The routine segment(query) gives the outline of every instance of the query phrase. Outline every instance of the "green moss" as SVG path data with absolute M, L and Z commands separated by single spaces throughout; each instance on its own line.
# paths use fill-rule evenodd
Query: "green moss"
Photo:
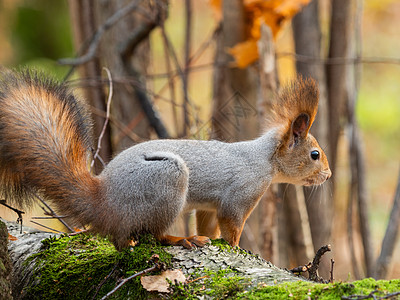
M 234 270 L 228 269 L 220 270 L 215 272 L 208 270 L 203 270 L 202 273 L 194 273 L 188 281 L 188 283 L 175 285 L 173 287 L 173 294 L 168 297 L 172 299 L 198 299 L 202 297 L 207 296 L 212 299 L 222 299 L 235 297 L 238 293 L 242 292 L 249 283 L 249 279 L 243 277 L 237 276 Z
M 152 262 L 148 261 L 153 254 L 158 254 L 161 262 L 169 264 L 172 256 L 165 252 L 159 244 L 150 236 L 145 236 L 140 240 L 138 245 L 131 249 L 126 249 L 121 252 L 116 251 L 112 244 L 108 240 L 95 236 L 83 234 L 75 236 L 48 239 L 43 242 L 43 251 L 32 256 L 27 263 L 34 260 L 39 267 L 32 278 L 25 293 L 29 299 L 91 299 L 99 287 L 96 299 L 103 296 L 115 287 L 116 280 L 122 276 L 128 276 L 152 266 Z M 111 299 L 142 298 L 147 294 L 140 284 L 140 276 L 125 284 Z M 112 276 L 99 288 L 101 282 L 115 268 Z
M 396 280 L 384 281 L 385 280 L 376 281 L 370 278 L 349 283 L 347 283 L 317 284 L 309 282 L 303 282 L 287 283 L 274 286 L 261 287 L 257 289 L 237 295 L 238 298 L 247 299 L 330 299 L 341 299 L 342 296 L 361 295 L 369 295 L 371 292 L 376 291 L 375 296 L 383 296 L 387 294 L 400 291 L 400 280 Z
M 221 238 L 219 239 L 211 240 L 211 245 L 215 246 L 219 248 L 223 251 L 231 252 L 233 251 L 239 254 L 242 254 L 255 256 L 259 257 L 259 255 L 254 254 L 247 250 L 239 247 L 232 247 L 228 242 Z

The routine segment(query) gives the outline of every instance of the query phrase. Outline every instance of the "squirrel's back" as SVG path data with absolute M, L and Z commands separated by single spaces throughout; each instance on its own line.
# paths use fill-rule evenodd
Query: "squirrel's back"
M 88 111 L 84 104 L 73 95 L 64 84 L 60 84 L 36 72 L 26 70 L 19 72 L 0 70 L 0 189 L 2 196 L 22 207 L 30 206 L 33 194 L 38 193 L 54 201 L 63 213 L 77 214 L 79 219 L 85 219 L 78 215 L 86 209 L 80 205 L 80 199 L 93 194 L 96 184 L 96 178 L 91 175 L 88 169 L 89 150 L 92 146 Z

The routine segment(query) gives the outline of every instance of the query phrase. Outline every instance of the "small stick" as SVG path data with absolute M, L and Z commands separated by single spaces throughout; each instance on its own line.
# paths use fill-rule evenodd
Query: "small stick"
M 209 278 L 211 276 L 207 275 L 204 275 L 206 276 L 199 277 L 190 281 L 186 282 L 189 283 L 187 284 L 192 283 L 205 278 Z
M 68 216 L 57 216 L 59 217 L 53 216 L 32 216 L 31 219 L 52 219 L 61 218 L 65 218 Z
M 330 278 L 329 282 L 332 283 L 333 283 L 334 279 L 333 275 L 334 263 L 335 263 L 334 259 L 331 259 L 331 267 L 330 274 Z
M 163 268 L 163 264 L 162 263 L 158 263 L 158 257 L 157 259 L 156 257 L 154 266 L 151 267 L 139 272 L 132 275 L 122 280 L 113 290 L 108 293 L 103 297 L 100 299 L 102 300 L 106 299 L 111 295 L 121 288 L 124 284 L 136 277 L 140 276 L 153 271 L 162 269 Z
M 64 233 L 62 232 L 52 228 L 39 223 L 31 220 L 29 221 L 35 224 L 50 230 L 54 231 L 58 233 Z
M 38 195 L 36 193 L 32 194 L 44 205 L 46 206 L 46 207 L 50 212 L 50 213 L 46 211 L 42 206 L 42 208 L 45 212 L 45 213 L 50 215 L 58 219 L 70 232 L 74 232 L 73 228 L 66 223 L 60 216 L 58 216 L 52 208 Z
M 98 158 L 105 167 L 104 160 L 100 159 L 99 154 L 101 147 L 101 142 L 106 130 L 109 121 L 110 115 L 110 109 L 111 101 L 113 94 L 113 84 L 111 74 L 108 68 L 104 67 L 103 68 L 107 74 L 109 82 L 109 93 L 107 101 L 107 106 L 105 122 L 104 122 L 102 130 L 98 139 L 98 142 L 97 149 L 94 155 L 93 159 L 91 163 L 91 168 L 93 168 L 96 158 Z
M 96 297 L 98 293 L 101 288 L 107 281 L 109 279 L 116 269 L 118 265 L 118 264 L 119 263 L 115 264 L 113 268 L 109 274 L 103 279 L 96 289 L 94 296 L 93 295 L 92 300 L 94 300 Z

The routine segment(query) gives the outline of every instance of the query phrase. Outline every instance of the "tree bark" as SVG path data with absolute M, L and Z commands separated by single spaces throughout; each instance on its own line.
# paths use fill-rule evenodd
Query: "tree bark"
M 327 82 L 329 122 L 330 161 L 330 165 L 332 172 L 332 180 L 334 186 L 338 142 L 340 133 L 344 127 L 346 120 L 342 118 L 346 117 L 347 100 L 346 83 L 348 64 L 329 64 L 326 69 L 327 73 Z M 351 26 L 351 7 L 352 1 L 344 0 L 332 0 L 329 49 L 328 58 L 347 57 L 349 53 Z
M 331 236 L 333 213 L 333 199 L 328 193 L 332 188 L 331 182 L 324 183 L 325 188 L 304 188 L 304 192 L 314 247 L 315 252 L 323 245 L 330 243 Z M 319 18 L 319 6 L 318 1 L 313 0 L 308 6 L 304 7 L 302 11 L 294 17 L 292 26 L 294 37 L 296 54 L 319 58 L 321 57 L 321 32 Z M 316 137 L 320 144 L 326 151 L 328 158 L 331 156 L 329 149 L 323 147 L 328 144 L 330 135 L 327 122 L 328 110 L 327 103 L 324 66 L 316 63 L 315 64 L 296 61 L 296 68 L 298 73 L 316 79 L 320 90 L 319 109 L 314 123 L 311 129 L 311 133 Z M 325 272 L 329 271 L 328 265 L 328 261 L 324 258 L 323 263 Z
M 277 73 L 275 51 L 275 46 L 271 30 L 266 24 L 261 24 L 261 37 L 258 42 L 259 62 L 259 79 L 260 77 L 259 94 L 257 104 L 258 115 L 260 124 L 264 123 L 267 116 L 270 111 L 278 89 L 279 83 Z M 263 196 L 260 202 L 260 211 L 262 215 L 260 218 L 260 231 L 259 246 L 262 257 L 276 263 L 278 259 L 279 254 L 277 242 L 277 204 L 278 198 L 274 191 L 274 186 L 271 186 Z
M 95 16 L 94 0 L 85 0 L 81 1 L 77 0 L 69 0 L 70 13 L 72 22 L 74 41 L 76 50 L 79 54 L 79 49 L 84 49 L 87 44 L 95 33 L 98 26 Z M 80 67 L 79 70 L 83 79 L 89 79 L 97 83 L 97 84 L 85 86 L 84 90 L 91 106 L 97 111 L 106 112 L 106 97 L 101 80 L 102 75 L 101 64 L 99 57 L 95 57 L 94 59 Z M 111 140 L 110 127 L 107 127 L 101 142 L 101 148 L 99 154 L 102 159 L 105 163 L 109 162 L 112 156 Z M 93 112 L 94 128 L 94 134 L 97 140 L 103 129 L 105 118 L 97 113 Z M 96 166 L 96 170 L 98 174 L 102 169 L 102 166 L 97 161 Z M 95 147 L 97 143 L 93 145 Z
M 131 74 L 127 73 L 127 67 L 120 55 L 121 45 L 124 45 L 129 38 L 133 30 L 138 28 L 142 23 L 147 21 L 142 17 L 135 13 L 131 13 L 119 21 L 110 29 L 103 36 L 100 46 L 100 55 L 102 59 L 102 63 L 109 69 L 114 79 L 118 84 L 115 85 L 112 106 L 113 115 L 124 125 L 128 131 L 133 130 L 141 139 L 148 139 L 150 136 L 149 122 L 145 116 L 140 101 L 135 93 L 135 86 L 145 90 L 146 82 L 139 76 L 146 73 L 149 57 L 149 43 L 147 39 L 140 43 L 136 49 L 128 62 L 137 73 L 137 77 L 132 78 Z M 99 24 L 103 24 L 110 16 L 127 4 L 126 0 L 107 0 L 103 1 L 95 1 L 97 18 Z M 112 127 L 113 146 L 117 152 L 130 146 L 134 143 L 131 139 L 122 132 Z M 134 85 L 130 82 L 120 82 L 127 79 L 135 81 Z M 146 8 L 146 4 L 140 4 L 140 7 Z
M 244 8 L 242 0 L 232 0 L 230 1 L 223 1 L 223 11 L 222 30 L 217 39 L 213 85 L 212 138 L 225 141 L 231 142 L 251 139 L 257 137 L 259 133 L 259 125 L 257 111 L 257 99 L 258 73 L 256 69 L 251 66 L 244 69 L 240 69 L 232 66 L 233 58 L 226 50 L 230 48 L 246 39 L 246 33 L 247 27 Z M 247 224 L 255 237 L 259 236 L 260 219 L 258 207 L 249 217 Z M 246 234 L 245 231 L 242 236 L 244 237 L 242 247 L 253 250 L 258 249 L 258 246 L 251 242 L 251 238 L 245 240 Z

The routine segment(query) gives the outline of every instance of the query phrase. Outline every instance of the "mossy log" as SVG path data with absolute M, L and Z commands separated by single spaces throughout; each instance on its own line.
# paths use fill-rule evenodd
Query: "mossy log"
M 149 292 L 143 288 L 139 276 L 128 282 L 120 289 L 108 298 L 113 299 L 169 298 L 174 299 L 222 299 L 226 298 L 263 299 L 268 295 L 268 299 L 280 299 L 290 297 L 294 299 L 315 298 L 324 299 L 324 295 L 331 295 L 326 299 L 340 299 L 341 295 L 350 295 L 358 293 L 369 293 L 375 290 L 379 284 L 384 285 L 380 292 L 386 293 L 400 288 L 400 281 L 378 282 L 371 279 L 365 283 L 338 283 L 327 285 L 313 283 L 274 266 L 260 257 L 240 249 L 233 249 L 222 240 L 214 241 L 211 246 L 189 250 L 178 247 L 163 247 L 150 236 L 143 237 L 135 247 L 118 252 L 107 239 L 86 234 L 82 234 L 72 237 L 55 235 L 24 227 L 21 235 L 19 231 L 20 227 L 14 223 L 7 222 L 8 231 L 18 239 L 9 243 L 9 251 L 13 267 L 11 279 L 14 299 L 101 299 L 114 288 L 121 279 L 154 266 L 154 262 L 151 258 L 156 254 L 161 265 L 168 269 L 181 269 L 186 278 L 186 283 L 170 283 L 169 293 Z M 160 270 L 143 276 L 159 274 Z

